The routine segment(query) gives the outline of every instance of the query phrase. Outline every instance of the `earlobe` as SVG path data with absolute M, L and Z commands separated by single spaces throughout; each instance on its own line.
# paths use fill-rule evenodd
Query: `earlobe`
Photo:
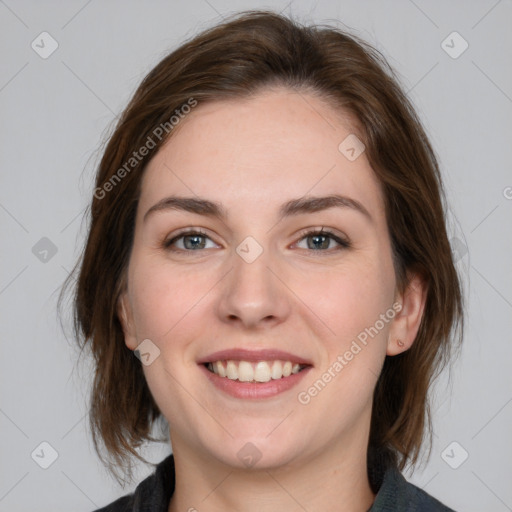
M 126 292 L 125 292 L 120 295 L 118 300 L 117 307 L 117 313 L 123 330 L 125 341 L 126 346 L 131 350 L 135 349 L 137 345 L 133 319 L 132 309 Z
M 419 330 L 425 307 L 428 285 L 426 281 L 418 274 L 415 274 L 410 277 L 405 290 L 397 299 L 401 306 L 394 319 L 390 329 L 386 355 L 393 356 L 401 353 L 411 348 Z

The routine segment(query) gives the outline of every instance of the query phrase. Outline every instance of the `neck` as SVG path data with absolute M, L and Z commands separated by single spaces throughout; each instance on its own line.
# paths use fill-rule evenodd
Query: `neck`
M 224 512 L 228 510 L 242 510 L 246 512 L 267 512 L 279 510 L 286 510 L 290 512 L 304 512 L 304 510 L 322 510 L 328 512 L 366 512 L 371 506 L 375 497 L 370 487 L 367 474 L 365 445 L 363 457 L 361 451 L 347 450 L 341 446 L 335 447 L 331 446 L 323 453 L 319 453 L 298 459 L 293 463 L 278 468 L 266 469 L 241 469 L 228 466 L 217 460 L 205 459 L 182 444 L 173 441 L 176 476 L 176 486 L 169 508 L 169 512 L 192 511 Z

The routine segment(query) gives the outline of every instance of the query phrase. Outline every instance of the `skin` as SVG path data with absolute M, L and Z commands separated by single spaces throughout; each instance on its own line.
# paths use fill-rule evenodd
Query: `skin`
M 403 295 L 397 289 L 381 187 L 364 154 L 351 163 L 337 148 L 353 130 L 349 118 L 313 95 L 279 88 L 265 89 L 250 99 L 225 101 L 196 106 L 149 164 L 143 179 L 126 289 L 118 304 L 127 346 L 133 350 L 146 338 L 160 349 L 159 357 L 143 369 L 152 394 L 168 422 L 178 478 L 169 511 L 200 510 L 288 511 L 321 510 L 367 511 L 374 499 L 367 477 L 366 458 L 374 387 L 386 356 L 409 350 L 417 333 L 425 302 L 425 286 L 414 274 Z M 251 349 L 277 348 L 310 360 L 313 366 L 297 386 L 277 396 L 259 400 L 244 400 L 227 396 L 211 384 L 199 368 L 197 360 L 216 351 L 235 347 Z M 307 390 L 351 345 L 352 341 L 398 301 L 402 308 L 307 405 L 298 402 L 297 393 Z M 291 199 L 337 193 L 357 200 L 368 210 L 371 220 L 355 209 L 339 207 L 278 219 L 278 207 Z M 229 214 L 226 220 L 175 210 L 162 210 L 143 217 L 153 205 L 170 194 L 204 198 L 221 203 Z M 183 237 L 167 249 L 163 245 L 185 227 L 206 231 L 205 248 L 186 251 Z M 315 249 L 312 238 L 304 238 L 304 228 L 323 228 L 351 241 L 349 249 L 328 238 L 322 249 Z M 263 247 L 263 254 L 249 264 L 234 250 L 249 235 Z M 248 441 L 256 447 L 262 457 L 253 467 L 247 468 L 236 454 Z

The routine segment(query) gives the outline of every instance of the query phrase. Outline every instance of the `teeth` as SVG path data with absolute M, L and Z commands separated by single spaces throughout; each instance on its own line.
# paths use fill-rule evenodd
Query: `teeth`
M 271 380 L 271 373 L 270 368 L 268 363 L 264 361 L 256 363 L 256 367 L 254 373 L 254 380 L 258 382 L 267 382 Z
M 226 377 L 226 371 L 221 361 L 217 361 L 214 366 L 215 370 L 212 370 L 220 376 L 222 377 Z
M 250 382 L 254 380 L 254 370 L 251 364 L 251 363 L 244 361 L 240 361 L 238 368 L 238 380 L 242 382 Z
M 228 361 L 227 363 L 226 370 L 227 378 L 231 379 L 232 380 L 237 380 L 238 378 L 238 369 L 236 365 L 233 361 Z
M 282 370 L 282 365 L 280 361 L 275 361 L 272 366 L 272 368 L 271 375 L 272 379 L 278 379 L 282 378 L 283 373 Z
M 209 370 L 221 377 L 225 377 L 231 380 L 237 380 L 241 382 L 260 382 L 262 383 L 283 378 L 297 373 L 303 369 L 303 366 L 297 363 L 294 364 L 290 361 L 262 361 L 255 363 L 244 361 L 237 361 L 230 360 L 226 361 L 216 361 L 207 365 Z

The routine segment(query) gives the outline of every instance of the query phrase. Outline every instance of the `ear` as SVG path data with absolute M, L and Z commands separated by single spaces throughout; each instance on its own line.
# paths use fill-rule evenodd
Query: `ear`
M 396 355 L 410 349 L 417 335 L 423 315 L 425 307 L 428 285 L 424 279 L 418 274 L 408 274 L 408 283 L 403 293 L 399 293 L 396 298 L 396 302 L 402 305 L 394 318 L 389 332 L 389 336 L 386 354 L 390 356 Z
M 127 293 L 125 290 L 119 297 L 117 305 L 117 312 L 124 334 L 126 346 L 131 350 L 135 350 L 138 344 L 136 335 L 132 309 Z

